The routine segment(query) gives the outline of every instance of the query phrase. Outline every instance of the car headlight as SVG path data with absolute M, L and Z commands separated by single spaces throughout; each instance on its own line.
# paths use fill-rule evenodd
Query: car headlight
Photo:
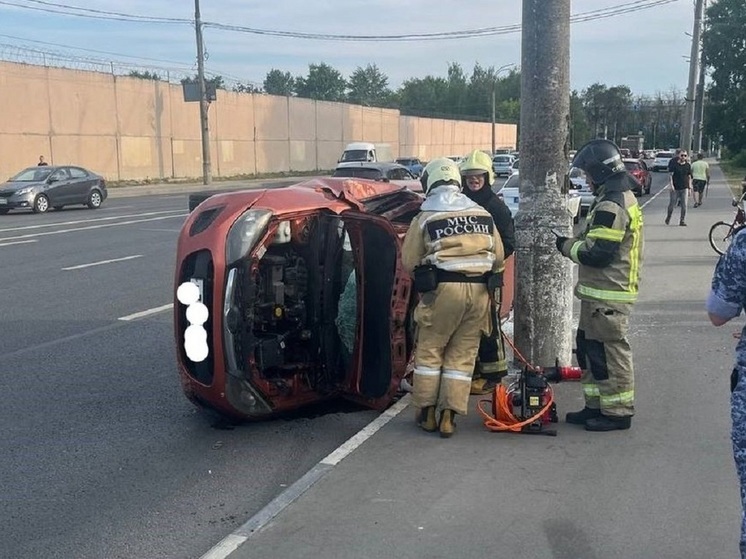
M 231 227 L 228 234 L 226 246 L 226 261 L 229 266 L 245 256 L 253 247 L 257 240 L 265 231 L 273 213 L 269 210 L 248 210 L 241 215 Z
M 34 188 L 32 187 L 25 187 L 15 192 L 15 196 L 16 195 L 20 196 L 29 194 L 33 192 Z

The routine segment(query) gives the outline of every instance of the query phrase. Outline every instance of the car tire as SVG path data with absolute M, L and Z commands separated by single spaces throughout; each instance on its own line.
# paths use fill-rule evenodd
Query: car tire
M 89 209 L 98 209 L 101 205 L 103 200 L 100 190 L 93 190 L 89 195 L 88 200 L 86 204 Z
M 49 209 L 49 201 L 46 195 L 40 193 L 34 200 L 32 209 L 34 213 L 46 213 Z
M 57 205 L 59 206 L 53 206 L 53 208 L 55 211 L 59 211 L 63 209 L 65 207 L 61 205 Z
M 0 209 L 0 215 L 4 215 L 8 213 L 10 210 L 7 208 L 2 208 L 4 209 Z

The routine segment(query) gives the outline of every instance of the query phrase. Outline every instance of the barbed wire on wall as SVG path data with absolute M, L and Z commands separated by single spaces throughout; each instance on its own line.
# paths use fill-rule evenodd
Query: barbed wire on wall
M 182 79 L 192 79 L 197 71 L 196 61 L 192 66 L 171 61 L 162 61 L 167 64 L 153 64 L 144 62 L 149 60 L 158 61 L 155 59 L 139 58 L 133 61 L 116 60 L 103 58 L 84 54 L 66 52 L 62 50 L 15 44 L 7 42 L 0 42 L 0 61 L 32 65 L 111 74 L 119 76 L 124 76 L 134 73 L 146 75 L 171 84 L 179 84 Z M 218 71 L 206 71 L 205 75 L 208 80 L 221 77 L 226 89 L 234 89 L 246 84 L 260 86 L 260 84 L 246 80 Z

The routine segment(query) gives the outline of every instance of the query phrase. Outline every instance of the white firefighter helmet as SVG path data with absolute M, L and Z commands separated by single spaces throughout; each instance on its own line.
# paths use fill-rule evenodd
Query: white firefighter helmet
M 461 190 L 461 175 L 458 166 L 453 160 L 446 158 L 438 158 L 429 162 L 424 168 L 420 179 L 423 189 L 426 194 L 430 192 L 434 187 L 446 184 L 455 184 Z

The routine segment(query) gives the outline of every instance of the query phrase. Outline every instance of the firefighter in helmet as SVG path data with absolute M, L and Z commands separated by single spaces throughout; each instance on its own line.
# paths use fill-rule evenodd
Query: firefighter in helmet
M 471 380 L 480 338 L 491 330 L 489 314 L 489 289 L 494 273 L 502 269 L 504 259 L 502 242 L 489 213 L 461 192 L 461 176 L 458 166 L 448 158 L 432 160 L 424 169 L 421 179 L 426 196 L 419 213 L 412 221 L 402 245 L 402 259 L 404 266 L 414 277 L 415 288 L 420 294 L 420 300 L 414 312 L 417 327 L 413 395 L 414 406 L 418 409 L 417 420 L 420 427 L 429 432 L 439 431 L 442 437 L 450 437 L 455 430 L 454 414 L 467 414 Z
M 504 202 L 492 189 L 495 177 L 490 156 L 482 150 L 473 150 L 460 165 L 461 177 L 465 195 L 477 203 L 489 212 L 501 237 L 506 259 L 513 254 L 515 245 L 513 217 L 510 210 Z M 500 326 L 499 315 L 502 291 L 501 284 L 492 294 L 492 305 L 491 312 L 492 328 L 489 334 L 482 337 L 479 347 L 478 357 L 471 386 L 471 394 L 489 394 L 507 373 L 507 364 L 504 340 Z
M 586 406 L 582 411 L 567 413 L 567 423 L 582 425 L 589 431 L 607 431 L 630 428 L 634 409 L 634 380 L 632 351 L 627 336 L 630 311 L 637 298 L 643 249 L 643 216 L 632 190 L 635 181 L 627 173 L 618 147 L 612 141 L 597 139 L 589 142 L 579 150 L 573 160 L 573 166 L 583 170 L 596 198 L 589 210 L 586 229 L 576 238 L 557 237 L 556 243 L 559 251 L 579 265 L 575 295 L 582 301 L 576 340 L 578 362 L 583 371 L 581 380 Z

